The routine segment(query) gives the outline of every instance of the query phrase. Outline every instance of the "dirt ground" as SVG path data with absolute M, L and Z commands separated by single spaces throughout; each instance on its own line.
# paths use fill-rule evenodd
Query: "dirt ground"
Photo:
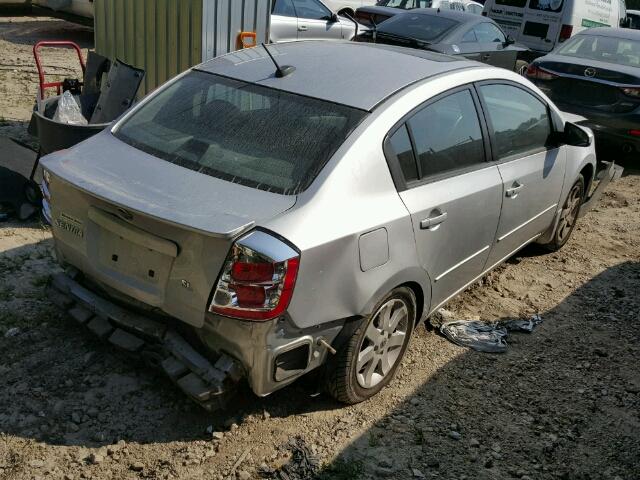
M 627 175 L 610 186 L 598 207 L 581 220 L 569 243 L 558 253 L 548 255 L 531 246 L 445 306 L 454 318 L 493 320 L 541 315 L 544 322 L 531 334 L 511 334 L 507 354 L 483 354 L 456 346 L 432 331 L 419 327 L 396 379 L 373 400 L 345 408 L 318 392 L 312 376 L 262 400 L 244 388 L 226 410 L 211 414 L 192 404 L 164 377 L 103 344 L 53 307 L 44 293 L 48 275 L 55 270 L 49 231 L 38 224 L 0 223 L 0 479 L 221 478 L 311 478 L 305 465 L 325 479 L 391 478 L 488 479 L 637 480 L 640 475 L 640 171 L 627 168 Z M 0 18 L 0 134 L 25 139 L 24 126 L 32 106 L 36 79 L 29 52 L 33 41 L 41 38 L 72 37 L 89 47 L 92 38 L 86 29 L 55 20 Z M 65 75 L 71 66 L 63 56 L 51 56 L 50 64 Z

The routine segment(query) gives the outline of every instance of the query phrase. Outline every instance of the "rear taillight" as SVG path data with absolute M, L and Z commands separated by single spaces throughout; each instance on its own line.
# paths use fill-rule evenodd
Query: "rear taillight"
M 640 137 L 640 129 L 633 129 L 628 131 L 629 135 L 636 137 Z
M 559 42 L 563 42 L 571 37 L 573 29 L 573 25 L 568 25 L 564 24 L 566 25 L 562 25 L 559 36 Z
M 292 297 L 298 271 L 300 255 L 296 250 L 283 241 L 263 231 L 256 230 L 238 240 L 232 247 L 212 296 L 209 311 L 215 313 L 235 318 L 260 321 L 270 320 L 284 313 Z
M 623 87 L 625 88 L 621 88 L 621 89 L 625 95 L 638 99 L 640 99 L 640 87 Z
M 535 63 L 532 63 L 527 67 L 526 74 L 527 78 L 542 80 L 554 80 L 558 76 L 550 72 L 541 68 Z

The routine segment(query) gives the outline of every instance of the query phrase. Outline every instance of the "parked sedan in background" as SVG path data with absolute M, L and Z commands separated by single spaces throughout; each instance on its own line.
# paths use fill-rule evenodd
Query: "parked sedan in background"
M 356 41 L 397 45 L 428 50 L 455 56 L 463 56 L 470 59 L 515 71 L 518 54 L 527 49 L 514 44 L 513 40 L 505 35 L 501 29 L 493 20 L 478 15 L 456 11 L 427 8 L 428 9 L 416 9 L 393 16 L 374 29 L 361 33 L 356 37 Z
M 558 104 L 562 110 L 586 117 L 589 125 L 596 133 L 599 152 L 611 155 L 610 148 L 629 156 L 637 156 L 640 152 L 640 31 L 630 29 L 592 28 L 580 32 L 550 54 L 539 58 L 530 64 L 525 75 Z
M 338 40 L 343 39 L 350 40 L 355 36 L 358 30 L 353 20 L 332 12 L 321 0 L 275 0 L 272 7 L 270 31 L 270 42 L 277 42 L 299 40 L 330 39 Z
M 376 5 L 359 8 L 356 12 L 356 18 L 358 22 L 364 25 L 369 26 L 377 25 L 386 20 L 400 13 L 404 10 L 409 10 L 419 8 L 424 8 L 447 9 L 461 11 L 466 11 L 470 13 L 481 14 L 483 10 L 483 5 L 477 2 L 466 0 L 396 0 L 379 0 Z
M 595 158 L 590 130 L 566 122 L 561 112 L 527 80 L 513 72 L 421 50 L 348 42 L 308 41 L 275 45 L 248 49 L 219 57 L 188 71 L 151 93 L 111 128 L 76 147 L 43 158 L 45 203 L 51 215 L 56 257 L 66 271 L 54 277 L 52 298 L 100 337 L 158 365 L 191 397 L 210 409 L 244 377 L 257 395 L 267 395 L 322 365 L 325 389 L 342 402 L 355 403 L 371 397 L 391 381 L 402 360 L 415 326 L 451 298 L 526 245 L 537 241 L 555 252 L 568 241 L 594 176 Z

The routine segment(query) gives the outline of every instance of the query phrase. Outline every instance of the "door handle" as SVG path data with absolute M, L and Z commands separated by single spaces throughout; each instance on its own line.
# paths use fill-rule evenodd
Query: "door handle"
M 298 27 L 298 31 L 307 31 L 308 29 L 309 28 L 305 25 L 301 25 L 299 26 Z
M 506 190 L 506 196 L 511 198 L 515 198 L 522 189 L 524 185 L 517 182 L 514 182 L 514 186 Z
M 490 58 L 490 54 L 484 54 L 482 55 L 481 56 L 481 60 L 485 61 L 489 59 Z
M 447 214 L 448 213 L 444 212 L 434 217 L 431 217 L 421 220 L 420 225 L 420 229 L 430 229 L 443 223 L 447 218 Z

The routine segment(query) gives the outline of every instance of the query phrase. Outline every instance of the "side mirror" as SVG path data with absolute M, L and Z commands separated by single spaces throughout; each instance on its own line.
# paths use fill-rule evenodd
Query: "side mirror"
M 586 147 L 591 145 L 592 139 L 590 135 L 583 129 L 579 126 L 575 124 L 570 122 L 566 122 L 564 126 L 564 132 L 559 134 L 561 140 L 564 144 L 572 146 Z
M 515 43 L 515 39 L 510 35 L 507 35 L 506 39 L 503 43 L 503 44 L 505 47 L 511 45 Z
M 339 22 L 339 17 L 337 13 L 332 13 L 332 14 L 329 19 L 329 20 L 331 23 L 335 23 Z
M 622 28 L 629 28 L 630 26 L 630 18 L 628 17 L 624 17 L 626 18 L 621 18 L 619 21 L 619 26 Z

